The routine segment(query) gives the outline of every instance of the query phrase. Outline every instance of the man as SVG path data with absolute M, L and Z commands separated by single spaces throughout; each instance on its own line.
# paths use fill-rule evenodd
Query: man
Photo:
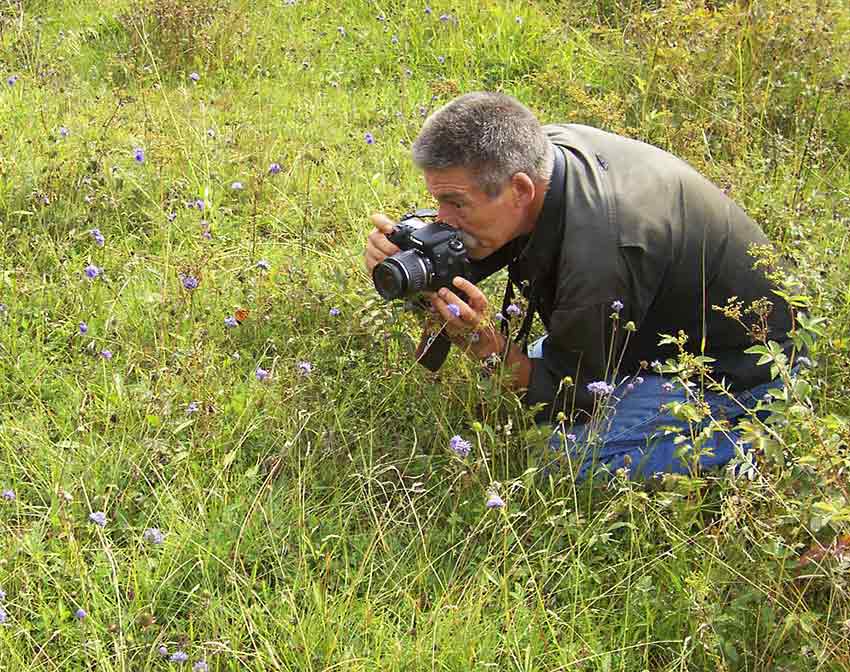
M 696 462 L 683 455 L 664 425 L 689 426 L 659 409 L 665 402 L 686 400 L 694 394 L 640 364 L 676 355 L 675 347 L 659 347 L 660 334 L 687 334 L 686 351 L 713 358 L 713 376 L 725 379 L 736 398 L 709 392 L 704 394 L 713 414 L 733 419 L 752 407 L 770 384 L 769 366 L 756 366 L 757 357 L 743 352 L 754 343 L 747 327 L 712 308 L 737 300 L 745 307 L 761 300 L 763 323 L 770 337 L 792 354 L 790 312 L 761 271 L 755 269 L 750 247 L 769 243 L 760 228 L 722 192 L 683 161 L 650 145 L 577 124 L 542 126 L 528 109 L 507 95 L 482 92 L 460 96 L 428 117 L 413 147 L 413 160 L 423 171 L 426 186 L 439 205 L 438 218 L 461 231 L 471 260 L 502 259 L 510 270 L 506 306 L 516 283 L 530 304 L 520 336 L 526 337 L 535 312 L 541 317 L 547 336 L 527 351 L 491 325 L 488 299 L 471 281 L 455 277 L 453 285 L 467 297 L 465 301 L 449 287 L 429 296 L 432 308 L 445 323 L 450 338 L 470 356 L 483 361 L 499 355 L 509 371 L 510 383 L 528 405 L 545 404 L 541 417 L 554 421 L 562 410 L 578 424 L 569 431 L 568 451 L 579 460 L 580 478 L 600 464 L 609 471 L 625 466 L 635 475 L 690 471 Z M 378 213 L 364 253 L 367 270 L 399 250 L 385 238 L 394 222 Z M 700 449 L 699 468 L 725 464 L 735 455 L 736 433 L 716 432 Z M 607 419 L 600 438 L 591 442 L 586 418 L 604 408 Z

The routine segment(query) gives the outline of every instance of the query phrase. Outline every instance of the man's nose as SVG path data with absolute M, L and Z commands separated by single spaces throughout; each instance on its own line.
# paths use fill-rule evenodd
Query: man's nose
M 440 206 L 438 210 L 438 220 L 446 223 L 455 228 L 458 228 L 448 210 L 445 206 Z

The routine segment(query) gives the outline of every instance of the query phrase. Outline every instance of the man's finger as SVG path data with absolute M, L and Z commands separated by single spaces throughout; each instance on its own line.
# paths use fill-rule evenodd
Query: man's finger
M 375 227 L 384 234 L 390 234 L 395 225 L 395 222 L 382 213 L 375 213 L 371 215 L 370 220 Z
M 479 288 L 467 279 L 457 275 L 453 280 L 453 286 L 466 294 L 468 298 L 468 303 L 472 309 L 481 314 L 484 314 L 489 304 L 487 298 Z

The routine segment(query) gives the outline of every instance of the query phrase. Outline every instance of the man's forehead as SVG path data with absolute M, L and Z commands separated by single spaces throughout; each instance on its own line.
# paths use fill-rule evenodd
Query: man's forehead
M 448 169 L 429 169 L 424 171 L 425 182 L 429 190 L 435 197 L 448 198 L 455 198 L 470 195 L 478 191 L 474 178 L 470 170 L 462 168 L 450 168 Z

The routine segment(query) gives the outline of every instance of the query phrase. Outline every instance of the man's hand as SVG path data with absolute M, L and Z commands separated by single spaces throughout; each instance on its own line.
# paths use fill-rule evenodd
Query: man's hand
M 510 372 L 509 385 L 514 389 L 525 389 L 529 385 L 531 373 L 531 361 L 516 344 L 507 342 L 504 336 L 487 321 L 488 302 L 485 295 L 472 283 L 462 277 L 454 277 L 453 286 L 467 295 L 468 300 L 464 301 L 448 288 L 442 288 L 436 293 L 428 293 L 433 309 L 446 321 L 446 332 L 454 343 L 464 348 L 477 359 L 484 360 L 494 354 L 504 357 L 504 364 Z
M 473 283 L 461 277 L 454 277 L 453 286 L 467 295 L 467 301 L 462 300 L 450 288 L 442 288 L 436 293 L 426 293 L 434 310 L 446 323 L 446 333 L 454 343 L 468 349 L 477 359 L 483 359 L 494 353 L 501 353 L 504 347 L 504 339 L 495 329 L 486 326 L 488 303 L 486 296 Z
M 375 266 L 389 256 L 396 254 L 400 249 L 388 240 L 386 235 L 392 232 L 395 223 L 383 214 L 375 213 L 369 219 L 375 226 L 368 236 L 364 257 L 366 267 L 370 275 Z

